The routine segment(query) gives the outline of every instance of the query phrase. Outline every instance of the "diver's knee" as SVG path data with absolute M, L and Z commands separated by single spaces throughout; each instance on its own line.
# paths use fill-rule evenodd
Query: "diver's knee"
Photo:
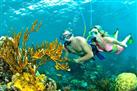
M 105 49 L 106 52 L 108 52 L 112 51 L 112 49 Z

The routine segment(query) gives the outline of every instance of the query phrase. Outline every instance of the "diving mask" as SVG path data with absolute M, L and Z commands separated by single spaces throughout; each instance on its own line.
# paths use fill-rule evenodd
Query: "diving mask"
M 95 28 L 94 28 L 90 31 L 90 35 L 94 37 L 96 37 L 98 34 L 99 33 L 97 29 Z
M 104 35 L 105 33 L 103 29 L 102 31 L 102 27 L 99 25 L 95 25 L 91 31 L 92 36 L 96 37 L 96 36 L 100 35 Z
M 62 35 L 60 38 L 60 39 L 65 41 L 69 41 L 70 39 L 73 35 L 70 31 L 66 30 Z

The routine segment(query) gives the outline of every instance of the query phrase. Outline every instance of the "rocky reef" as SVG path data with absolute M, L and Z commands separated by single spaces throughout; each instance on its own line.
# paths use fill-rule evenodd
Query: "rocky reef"
M 10 82 L 13 74 L 11 70 L 10 69 L 9 65 L 2 60 L 4 59 L 0 59 L 0 90 L 3 90 L 1 89 L 5 90 L 6 88 L 6 84 Z
M 0 83 L 6 83 L 12 80 L 11 79 L 11 78 L 13 74 L 9 67 L 9 65 L 4 62 L 3 59 L 0 59 Z

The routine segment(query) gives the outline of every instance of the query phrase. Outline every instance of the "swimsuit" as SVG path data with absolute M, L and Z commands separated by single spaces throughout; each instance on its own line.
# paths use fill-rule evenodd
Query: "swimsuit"
M 101 50 L 107 52 L 115 53 L 118 54 L 122 51 L 123 51 L 124 48 L 121 46 L 116 44 L 108 43 L 107 43 L 103 40 L 102 41 L 104 46 L 105 44 L 105 48 L 104 48 L 96 41 L 95 40 L 96 45 L 100 51 Z
M 89 41 L 88 40 L 88 44 L 92 47 L 92 49 L 94 56 L 97 56 L 100 60 L 104 60 L 105 58 L 100 52 L 96 46 L 97 45 L 93 45 L 92 42 L 96 42 L 96 38 L 95 37 L 93 38 Z

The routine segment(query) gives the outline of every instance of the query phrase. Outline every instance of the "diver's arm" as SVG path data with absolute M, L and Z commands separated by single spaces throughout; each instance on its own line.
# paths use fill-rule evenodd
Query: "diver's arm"
M 65 46 L 64 48 L 65 56 L 64 54 L 65 58 L 66 59 L 67 59 L 69 54 L 68 50 L 67 50 Z
M 64 56 L 65 60 L 66 60 L 70 59 L 68 58 L 69 54 L 70 53 L 75 54 L 75 53 L 72 49 L 68 49 L 66 45 L 66 48 L 64 45 L 64 53 L 65 51 Z
M 123 46 L 122 43 L 116 40 L 113 40 L 113 43 L 118 45 Z
M 82 46 L 83 50 L 85 53 L 85 55 L 79 58 L 74 60 L 75 62 L 80 63 L 90 59 L 94 56 L 92 52 L 92 50 L 87 43 L 84 43 L 80 46 Z

